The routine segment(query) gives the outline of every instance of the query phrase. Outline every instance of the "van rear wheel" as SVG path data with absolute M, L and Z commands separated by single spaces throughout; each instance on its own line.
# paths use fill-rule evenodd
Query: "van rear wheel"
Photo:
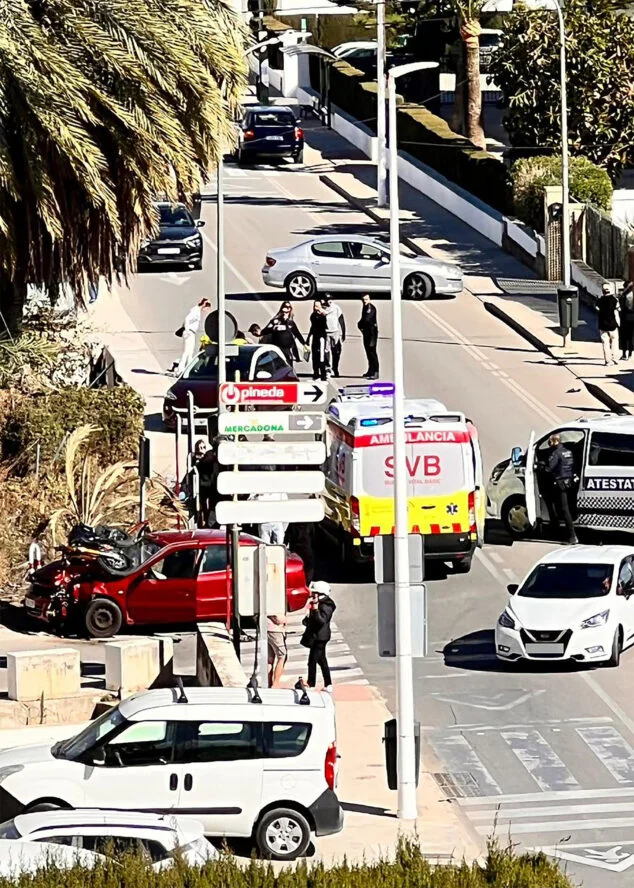
M 291 861 L 305 854 L 310 842 L 310 827 L 305 817 L 297 811 L 287 808 L 278 808 L 264 814 L 258 824 L 255 836 L 257 846 L 262 856 L 269 859 L 283 861 Z

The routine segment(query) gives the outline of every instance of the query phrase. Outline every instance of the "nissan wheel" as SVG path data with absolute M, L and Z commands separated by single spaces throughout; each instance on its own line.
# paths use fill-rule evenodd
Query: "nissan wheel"
M 122 611 L 116 603 L 106 598 L 96 598 L 89 603 L 84 614 L 84 623 L 87 634 L 93 638 L 106 638 L 116 635 L 121 628 L 123 621 Z
M 519 496 L 515 496 L 506 501 L 503 506 L 501 513 L 501 521 L 505 529 L 511 537 L 518 539 L 527 536 L 531 529 L 531 525 L 529 521 L 525 498 Z
M 432 297 L 434 293 L 434 283 L 428 275 L 416 272 L 409 275 L 405 280 L 403 287 L 403 294 L 406 298 L 414 300 L 426 300 Z
M 268 812 L 262 816 L 256 829 L 255 838 L 257 846 L 262 856 L 269 859 L 283 861 L 291 861 L 305 854 L 310 842 L 310 826 L 304 815 L 292 809 L 286 808 L 279 808 Z
M 316 291 L 316 284 L 314 278 L 309 274 L 302 272 L 296 272 L 288 276 L 285 283 L 286 291 L 290 298 L 301 300 L 305 300 L 312 299 Z

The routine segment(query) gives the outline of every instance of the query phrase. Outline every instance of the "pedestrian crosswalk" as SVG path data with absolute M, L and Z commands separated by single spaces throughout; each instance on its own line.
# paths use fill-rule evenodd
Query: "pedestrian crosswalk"
M 368 681 L 364 678 L 362 670 L 353 654 L 333 620 L 331 624 L 331 638 L 326 650 L 334 685 L 344 684 L 367 685 Z M 287 615 L 287 641 L 288 657 L 283 676 L 283 684 L 294 683 L 300 677 L 306 679 L 307 671 L 308 649 L 302 646 L 300 642 L 304 629 L 302 622 L 305 612 L 301 611 Z M 317 680 L 317 686 L 322 687 L 322 678 L 318 669 Z
M 453 799 L 479 835 L 517 838 L 525 846 L 546 849 L 571 836 L 588 845 L 593 845 L 593 834 L 609 831 L 607 838 L 622 842 L 631 839 L 634 826 L 634 749 L 625 729 L 607 717 L 553 720 L 540 725 L 491 725 L 428 729 L 427 738 L 431 749 L 444 770 L 434 774 L 446 796 Z

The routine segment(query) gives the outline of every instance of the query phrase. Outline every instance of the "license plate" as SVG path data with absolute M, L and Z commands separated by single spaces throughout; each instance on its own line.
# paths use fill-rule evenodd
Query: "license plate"
M 527 654 L 531 655 L 563 655 L 564 651 L 564 645 L 561 643 L 547 643 L 533 644 L 529 643 L 525 645 Z
M 176 247 L 166 247 L 164 248 L 158 248 L 156 253 L 163 254 L 168 254 L 173 255 L 180 254 L 180 248 Z
M 270 135 L 265 137 L 266 140 L 273 141 L 283 141 L 284 137 L 282 136 L 281 136 Z
M 36 605 L 35 601 L 34 601 L 27 598 L 24 601 L 25 607 L 32 609 L 35 609 Z

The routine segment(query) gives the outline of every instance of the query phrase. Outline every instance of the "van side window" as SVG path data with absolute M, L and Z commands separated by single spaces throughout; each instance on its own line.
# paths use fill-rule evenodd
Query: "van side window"
M 634 435 L 609 433 L 605 432 L 592 432 L 589 456 L 589 465 L 594 466 L 627 467 L 634 468 Z
M 286 724 L 282 723 L 265 723 L 263 726 L 265 757 L 272 758 L 297 757 L 306 749 L 313 725 L 301 723 Z
M 256 723 L 220 722 L 193 722 L 181 723 L 181 735 L 176 747 L 176 762 L 193 763 L 250 760 L 262 757 L 262 750 L 260 726 Z

